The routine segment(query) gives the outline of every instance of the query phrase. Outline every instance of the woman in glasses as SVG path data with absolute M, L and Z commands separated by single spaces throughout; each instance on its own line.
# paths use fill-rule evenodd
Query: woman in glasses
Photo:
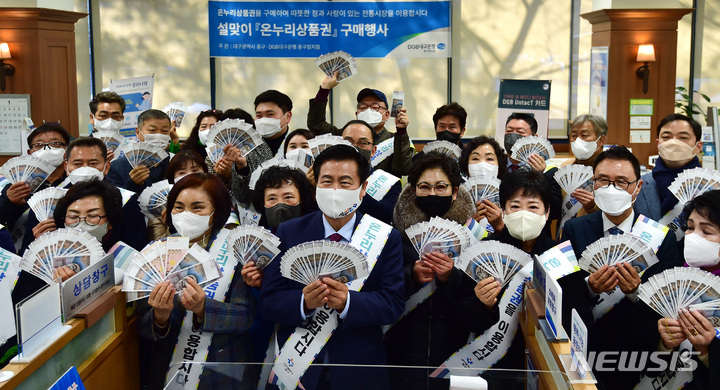
M 466 343 L 469 333 L 468 309 L 475 304 L 476 299 L 473 293 L 474 282 L 454 267 L 453 258 L 444 253 L 432 252 L 420 258 L 407 236 L 403 233 L 403 247 L 406 288 L 406 300 L 414 296 L 427 298 L 391 328 L 386 334 L 386 348 L 390 365 L 438 366 Z M 469 194 L 461 186 L 461 174 L 457 163 L 448 156 L 431 151 L 413 162 L 408 179 L 409 183 L 403 190 L 394 209 L 394 227 L 402 232 L 410 226 L 437 216 L 464 225 L 475 212 L 475 206 Z M 411 373 L 392 371 L 390 377 L 394 388 L 448 388 L 445 380 L 428 378 L 429 372 L 419 369 Z M 438 288 L 428 298 L 421 289 L 429 282 L 434 282 Z
M 469 177 L 489 176 L 501 179 L 508 173 L 507 164 L 507 155 L 498 142 L 493 138 L 486 136 L 479 136 L 474 138 L 466 145 L 461 154 L 459 162 L 461 172 L 465 177 Z M 488 224 L 492 227 L 492 231 L 500 232 L 504 226 L 502 218 L 502 209 L 488 199 L 476 203 L 476 212 L 472 217 L 478 222 L 486 221 L 483 226 L 486 230 Z
M 59 200 L 53 215 L 57 228 L 73 228 L 82 230 L 90 234 L 102 243 L 103 250 L 107 251 L 119 241 L 114 232 L 119 231 L 123 220 L 122 207 L 122 198 L 118 189 L 109 184 L 95 179 L 88 181 L 84 181 L 74 185 L 70 188 L 64 197 Z M 12 294 L 13 305 L 32 295 L 46 284 L 43 280 L 23 270 L 19 276 Z M 61 278 L 63 282 L 77 273 L 70 267 L 65 266 L 55 269 L 55 278 Z M 13 337 L 9 342 L 0 349 L 0 354 L 16 343 Z

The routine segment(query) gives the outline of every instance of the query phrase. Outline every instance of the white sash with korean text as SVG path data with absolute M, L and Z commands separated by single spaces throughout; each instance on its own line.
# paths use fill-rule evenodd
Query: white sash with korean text
M 666 226 L 675 233 L 676 239 L 679 242 L 684 236 L 684 232 L 681 227 L 680 220 L 680 216 L 685 205 L 684 203 L 678 202 L 672 210 L 671 210 L 658 221 L 661 224 Z
M 452 374 L 465 376 L 474 375 L 479 375 L 498 362 L 506 353 L 510 347 L 517 331 L 519 314 L 522 309 L 523 291 L 524 282 L 531 280 L 533 263 L 529 262 L 511 280 L 502 296 L 498 305 L 499 315 L 499 320 L 481 335 L 452 355 L 429 376 L 434 377 L 445 378 Z
M 389 191 L 400 179 L 397 177 L 382 170 L 378 169 L 372 173 L 368 179 L 368 185 L 366 191 L 367 194 L 377 201 L 381 201 Z
M 376 152 L 372 155 L 371 159 L 371 163 L 372 167 L 375 167 L 383 161 L 394 153 L 394 136 L 388 139 L 378 144 L 377 143 L 377 148 Z
M 635 387 L 634 390 L 676 390 L 680 389 L 693 380 L 693 369 L 689 364 L 684 362 L 679 359 L 671 359 L 670 366 L 654 377 L 649 377 L 644 373 Z M 688 353 L 693 350 L 692 345 L 688 340 L 684 340 L 675 351 L 679 353 Z M 694 364 L 703 364 L 695 361 Z M 672 366 L 673 362 L 676 365 Z
M 383 333 L 387 333 L 394 325 L 398 323 L 406 316 L 417 307 L 431 296 L 433 295 L 437 288 L 437 284 L 435 278 L 432 281 L 425 284 L 417 291 L 408 298 L 405 303 L 405 308 L 403 312 L 394 324 L 387 325 L 383 326 Z
M 298 385 L 302 376 L 329 339 L 339 323 L 339 313 L 325 306 L 316 310 L 314 314 L 308 319 L 307 324 L 301 327 L 297 327 L 285 343 L 279 355 L 274 364 L 271 379 L 272 384 L 281 384 L 290 389 L 295 389 Z M 365 215 L 353 234 L 350 244 L 367 256 L 369 275 L 370 275 L 379 256 L 383 249 L 392 230 L 392 227 L 368 215 Z M 352 291 L 359 291 L 362 287 L 366 278 L 351 281 L 348 285 L 348 289 Z
M 187 364 L 183 362 L 205 362 L 214 333 L 193 330 L 193 315 L 192 311 L 187 311 L 182 323 L 179 335 L 166 379 L 166 386 L 173 384 L 172 388 L 197 389 L 203 368 L 203 364 Z M 210 249 L 210 255 L 217 260 L 223 275 L 217 282 L 207 285 L 204 289 L 207 297 L 223 302 L 227 299 L 230 284 L 234 275 L 238 261 L 236 257 L 227 255 L 227 237 L 230 231 L 222 228 Z
M 659 249 L 669 230 L 668 227 L 664 226 L 657 222 L 643 215 L 639 215 L 632 229 L 631 234 L 637 236 L 645 243 L 656 253 Z M 604 293 L 599 294 L 599 298 L 592 307 L 593 316 L 596 321 L 605 315 L 623 299 L 625 295 L 618 286 L 614 290 Z

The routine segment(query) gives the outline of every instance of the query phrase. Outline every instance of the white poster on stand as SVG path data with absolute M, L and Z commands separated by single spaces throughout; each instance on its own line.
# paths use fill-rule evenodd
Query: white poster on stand
M 126 137 L 135 137 L 135 130 L 137 123 L 138 115 L 152 107 L 154 75 L 151 76 L 146 76 L 133 78 L 114 80 L 110 80 L 109 90 L 117 93 L 125 99 L 126 105 L 123 126 L 119 132 Z
M 500 81 L 498 104 L 498 109 L 496 129 L 496 140 L 503 146 L 505 133 L 505 127 L 508 117 L 513 114 L 526 114 L 532 116 L 537 122 L 538 126 L 536 135 L 546 138 L 548 137 L 549 115 L 550 102 L 551 80 L 522 80 L 504 79 Z

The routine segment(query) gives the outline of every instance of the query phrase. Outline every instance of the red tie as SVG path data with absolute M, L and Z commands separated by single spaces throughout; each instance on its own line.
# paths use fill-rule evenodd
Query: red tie
M 336 233 L 333 233 L 328 237 L 330 241 L 336 242 L 340 242 L 343 238 L 340 234 Z

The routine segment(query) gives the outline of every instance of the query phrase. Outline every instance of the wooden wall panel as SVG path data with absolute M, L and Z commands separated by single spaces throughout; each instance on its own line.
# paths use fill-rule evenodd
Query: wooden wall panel
M 607 120 L 609 128 L 607 142 L 631 147 L 641 164 L 647 165 L 649 156 L 657 154 L 657 147 L 655 142 L 657 125 L 663 117 L 674 112 L 676 66 L 677 52 L 677 22 L 692 9 L 607 9 L 580 15 L 592 24 L 592 47 L 608 46 L 608 77 Z M 630 99 L 654 99 L 654 110 L 651 120 L 651 143 L 630 143 Z M 636 62 L 638 45 L 653 43 L 657 62 L 649 63 L 649 87 L 646 95 L 642 90 L 642 80 L 636 76 L 636 69 L 643 64 Z
M 74 26 L 79 19 L 84 18 L 88 14 L 39 8 L 0 8 L 0 42 L 8 42 L 13 58 L 5 61 L 17 67 L 15 74 L 7 79 L 7 89 L 0 92 L 0 97 L 4 94 L 31 94 L 32 121 L 38 126 L 44 121 L 59 121 L 74 137 L 79 135 L 77 104 L 76 60 Z M 4 162 L 12 156 L 0 156 L 0 165 Z

